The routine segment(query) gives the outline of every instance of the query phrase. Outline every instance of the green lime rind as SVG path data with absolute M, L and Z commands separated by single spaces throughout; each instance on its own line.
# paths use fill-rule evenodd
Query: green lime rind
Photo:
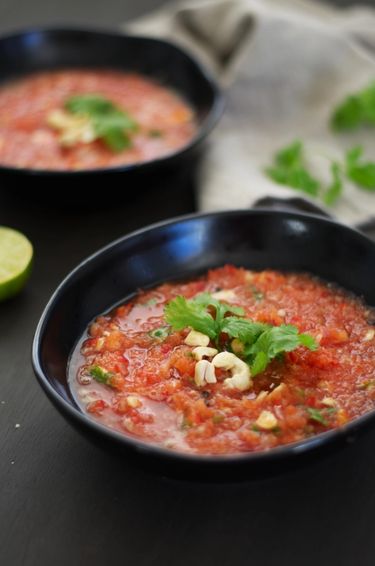
M 21 233 L 8 227 L 0 226 L 0 301 L 3 301 L 14 296 L 22 290 L 31 272 L 33 256 L 33 247 L 29 240 Z

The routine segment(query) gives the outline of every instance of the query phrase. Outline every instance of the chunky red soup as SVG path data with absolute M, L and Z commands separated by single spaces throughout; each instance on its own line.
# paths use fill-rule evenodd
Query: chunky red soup
M 197 128 L 193 111 L 187 103 L 174 91 L 141 75 L 109 70 L 62 70 L 31 75 L 0 88 L 0 164 L 20 168 L 59 170 L 77 170 L 110 167 L 147 161 L 167 155 L 186 145 L 194 136 Z M 103 102 L 101 108 L 87 106 L 87 96 Z M 86 105 L 71 104 L 72 99 L 86 100 Z M 122 143 L 119 143 L 119 130 L 123 130 Z M 102 114 L 97 113 L 104 108 L 104 122 Z
M 230 266 L 208 271 L 207 276 L 181 283 L 166 283 L 154 289 L 139 293 L 135 298 L 94 320 L 73 354 L 70 369 L 71 386 L 78 403 L 93 419 L 117 431 L 176 450 L 204 454 L 222 454 L 258 451 L 306 439 L 317 434 L 337 427 L 375 408 L 375 364 L 374 312 L 358 299 L 339 289 L 308 275 L 268 271 L 254 272 Z

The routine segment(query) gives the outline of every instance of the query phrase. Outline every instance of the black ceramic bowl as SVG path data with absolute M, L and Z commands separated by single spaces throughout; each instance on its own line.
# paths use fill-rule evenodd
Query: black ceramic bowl
M 78 266 L 60 285 L 49 302 L 40 320 L 33 343 L 33 365 L 37 378 L 50 399 L 60 411 L 78 430 L 106 448 L 115 448 L 123 454 L 125 461 L 136 456 L 139 462 L 150 469 L 180 478 L 222 480 L 237 479 L 266 473 L 271 474 L 315 456 L 318 449 L 322 450 L 338 446 L 375 422 L 375 410 L 338 429 L 318 435 L 308 440 L 263 452 L 224 456 L 201 456 L 178 453 L 122 435 L 96 423 L 80 411 L 71 394 L 67 380 L 67 366 L 72 350 L 91 320 L 140 288 L 152 286 L 166 280 L 189 277 L 229 262 L 252 269 L 274 268 L 283 270 L 311 272 L 329 281 L 335 282 L 365 299 L 369 305 L 375 305 L 375 244 L 360 233 L 329 220 L 310 215 L 264 210 L 252 210 L 190 216 L 158 224 L 130 234 L 99 251 Z
M 0 166 L 0 182 L 2 186 L 25 186 L 25 192 L 30 193 L 35 187 L 39 193 L 43 188 L 43 198 L 56 197 L 62 201 L 70 199 L 77 200 L 82 194 L 86 200 L 92 189 L 92 183 L 111 183 L 118 189 L 116 199 L 122 195 L 127 198 L 138 189 L 155 189 L 157 180 L 174 179 L 177 172 L 179 180 L 192 171 L 197 160 L 203 141 L 220 117 L 223 107 L 223 99 L 219 89 L 210 75 L 200 64 L 180 48 L 166 41 L 144 37 L 128 36 L 118 33 L 73 29 L 34 29 L 0 38 L 0 83 L 4 83 L 38 71 L 68 68 L 104 68 L 136 72 L 153 79 L 178 92 L 192 107 L 197 117 L 198 129 L 196 136 L 183 148 L 167 156 L 144 163 L 109 168 L 78 171 L 53 171 L 22 169 Z M 174 191 L 178 190 L 178 186 L 174 186 Z

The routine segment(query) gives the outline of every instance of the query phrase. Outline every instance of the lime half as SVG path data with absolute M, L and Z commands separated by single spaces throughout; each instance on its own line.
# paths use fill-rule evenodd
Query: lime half
M 0 301 L 7 299 L 17 294 L 23 287 L 30 273 L 33 254 L 33 249 L 31 244 L 27 238 L 21 233 L 10 228 L 0 226 Z

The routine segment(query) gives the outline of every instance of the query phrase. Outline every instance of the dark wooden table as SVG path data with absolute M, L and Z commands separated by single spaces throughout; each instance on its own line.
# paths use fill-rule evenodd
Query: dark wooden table
M 0 223 L 20 229 L 30 237 L 35 247 L 35 268 L 30 283 L 22 295 L 0 307 L 0 565 L 5 566 L 94 566 L 125 564 L 141 566 L 190 566 L 197 563 L 203 566 L 288 566 L 372 566 L 375 562 L 375 539 L 373 532 L 375 521 L 375 431 L 335 455 L 317 461 L 308 468 L 271 479 L 236 485 L 216 486 L 173 482 L 134 470 L 126 463 L 104 453 L 76 434 L 55 411 L 37 384 L 30 365 L 30 347 L 34 329 L 44 304 L 60 279 L 80 260 L 100 246 L 137 227 L 158 219 L 192 210 L 193 203 L 187 191 L 173 201 L 165 193 L 160 200 L 153 195 L 109 209 L 97 211 L 48 208 L 0 190 Z M 109 1 L 95 5 L 64 0 L 65 19 L 59 14 L 55 20 L 73 20 L 78 9 L 81 22 L 86 5 L 88 20 L 100 23 L 103 12 L 116 6 L 103 23 L 114 24 L 122 13 L 133 15 L 157 3 L 143 0 L 120 8 L 120 2 Z M 33 14 L 32 3 L 3 0 L 0 11 L 2 29 L 19 24 L 54 21 L 51 6 L 61 7 L 56 1 L 48 3 L 47 17 L 40 10 L 47 2 L 35 2 L 37 9 Z M 17 13 L 17 6 L 27 12 Z

